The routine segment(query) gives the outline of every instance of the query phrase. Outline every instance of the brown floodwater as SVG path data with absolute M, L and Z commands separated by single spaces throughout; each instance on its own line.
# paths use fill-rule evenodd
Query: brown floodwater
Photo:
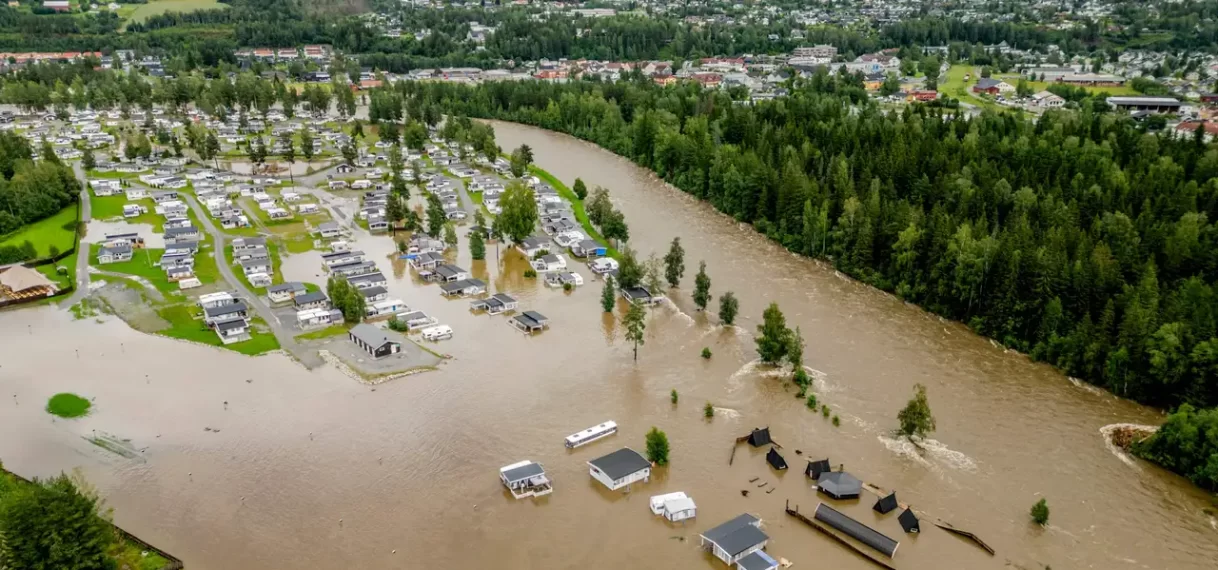
M 600 284 L 582 267 L 587 285 L 569 294 L 523 278 L 524 260 L 516 253 L 471 265 L 464 237 L 455 260 L 552 320 L 551 330 L 526 338 L 497 317 L 469 314 L 466 300 L 446 300 L 391 257 L 390 239 L 364 236 L 355 241 L 389 276 L 391 294 L 453 326 L 457 335 L 437 348 L 454 356 L 438 370 L 368 387 L 327 367 L 309 372 L 283 356 L 248 357 L 135 332 L 116 319 L 78 321 L 52 307 L 0 314 L 0 460 L 23 475 L 47 475 L 80 467 L 115 509 L 116 523 L 184 559 L 191 569 L 278 568 L 725 568 L 697 548 L 698 533 L 746 511 L 764 519 L 772 554 L 803 566 L 862 569 L 870 565 L 782 512 L 786 500 L 810 513 L 820 500 L 803 474 L 805 458 L 829 458 L 866 481 L 891 489 L 918 510 L 976 532 L 998 551 L 994 557 L 924 521 L 921 535 L 903 535 L 894 517 L 872 513 L 873 496 L 838 507 L 902 542 L 893 564 L 902 569 L 983 568 L 1214 568 L 1218 539 L 1208 497 L 1178 477 L 1108 448 L 1100 429 L 1119 422 L 1157 423 L 1162 415 L 1085 385 L 807 259 L 798 258 L 604 150 L 539 129 L 495 122 L 500 146 L 531 145 L 539 164 L 563 180 L 606 186 L 631 224 L 632 244 L 646 256 L 679 235 L 686 247 L 686 278 L 670 304 L 652 311 L 637 364 L 616 323 L 599 308 Z M 840 428 L 805 407 L 781 375 L 757 364 L 752 335 L 761 311 L 774 300 L 807 338 L 806 361 L 816 378 L 815 392 L 841 419 Z M 654 425 L 669 433 L 672 463 L 628 494 L 610 493 L 591 480 L 584 462 L 623 445 L 642 450 L 644 433 Z M 923 451 L 889 437 L 897 412 L 918 382 L 926 384 L 939 429 Z M 723 328 L 694 310 L 689 294 L 699 259 L 707 262 L 714 295 L 733 290 L 740 299 L 740 328 Z M 540 500 L 512 501 L 498 482 L 497 468 L 524 459 L 541 462 L 555 481 L 555 493 Z M 742 446 L 729 466 L 733 438 L 768 424 L 792 468 L 779 474 L 765 465 L 763 451 Z M 685 525 L 666 523 L 648 511 L 648 496 L 680 489 L 696 500 L 699 516 Z M 78 421 L 55 420 L 41 410 L 49 396 L 65 390 L 95 398 L 94 413 Z M 561 438 L 609 418 L 622 426 L 619 435 L 569 452 Z M 287 278 L 320 280 L 320 258 L 314 251 L 284 259 Z M 140 457 L 125 459 L 86 442 L 94 430 L 129 439 Z M 1034 527 L 1027 511 L 1042 496 L 1053 509 L 1049 527 Z M 706 401 L 719 409 L 711 421 L 701 417 Z

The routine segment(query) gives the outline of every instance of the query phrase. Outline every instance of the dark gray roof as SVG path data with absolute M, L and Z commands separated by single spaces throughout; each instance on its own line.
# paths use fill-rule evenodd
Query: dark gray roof
M 768 427 L 766 428 L 755 428 L 750 434 L 748 438 L 748 443 L 754 447 L 760 447 L 772 443 L 772 441 Z
M 205 309 L 205 313 L 208 317 L 212 317 L 234 313 L 243 311 L 247 311 L 247 307 L 242 300 L 234 303 Z
M 265 246 L 266 242 L 266 239 L 261 237 L 247 237 L 243 238 L 238 238 L 243 240 L 242 243 L 243 247 L 258 246 Z
M 784 458 L 777 452 L 775 448 L 771 447 L 767 453 L 766 460 L 772 467 L 778 470 L 784 470 L 788 468 L 788 466 Z
M 348 283 L 365 282 L 372 282 L 387 281 L 381 272 L 377 271 L 377 272 L 354 276 L 348 278 Z
M 543 469 L 538 463 L 529 463 L 529 464 L 509 470 L 503 473 L 503 477 L 509 482 L 515 482 L 525 480 L 535 476 L 545 474 Z
M 371 325 L 362 323 L 350 329 L 349 334 L 359 340 L 373 347 L 379 347 L 387 343 L 394 342 L 386 334 L 383 330 Z
M 828 458 L 821 460 L 809 461 L 808 465 L 805 470 L 805 474 L 809 477 L 818 480 L 821 474 L 832 470 L 831 465 Z
M 986 89 L 990 88 L 995 87 L 1003 82 L 997 79 L 989 78 L 983 78 L 977 81 L 976 87 L 982 89 Z
M 539 324 L 542 324 L 548 321 L 548 318 L 541 314 L 535 311 L 524 311 L 523 315 L 528 317 L 533 320 Z
M 365 254 L 361 251 L 357 250 L 345 252 L 335 252 L 322 254 L 323 260 L 338 259 L 355 256 L 361 257 Z
M 650 467 L 650 462 L 637 452 L 629 448 L 624 448 L 588 462 L 599 469 L 611 480 L 616 480 Z
M 888 495 L 879 499 L 872 508 L 874 510 L 882 514 L 886 514 L 898 508 L 898 502 L 894 491 Z
M 286 291 L 302 291 L 306 289 L 303 284 L 299 282 L 285 282 L 285 283 L 274 285 L 267 287 L 267 293 Z
M 387 289 L 379 286 L 375 286 L 359 290 L 361 294 L 365 297 L 372 297 L 383 294 L 387 294 Z
M 300 306 L 320 301 L 324 301 L 327 300 L 325 293 L 319 291 L 315 292 L 311 292 L 296 296 L 294 300 L 295 305 Z
M 435 272 L 445 277 L 450 277 L 455 276 L 461 273 L 466 273 L 466 271 L 458 266 L 447 264 L 436 266 Z
M 818 480 L 818 489 L 823 492 L 836 499 L 857 498 L 861 492 L 861 481 L 849 473 L 842 471 L 832 472 L 822 473 Z
M 491 298 L 499 302 L 504 304 L 513 303 L 517 302 L 517 299 L 507 294 L 503 293 L 499 293 L 492 296 Z
M 185 227 L 172 227 L 164 229 L 164 234 L 168 236 L 196 234 L 198 234 L 198 229 L 192 226 L 187 226 Z
M 824 503 L 820 503 L 817 507 L 814 518 L 844 533 L 887 556 L 892 557 L 895 553 L 899 543 L 891 538 L 836 510 Z
M 903 529 L 907 533 L 915 533 L 920 532 L 920 527 L 918 518 L 911 510 L 907 508 L 897 517 Z
M 239 318 L 216 323 L 217 330 L 224 331 L 240 328 L 244 328 L 248 326 L 244 319 Z
M 753 524 L 759 522 L 757 518 L 746 513 L 741 515 L 705 532 L 701 536 L 717 545 L 730 555 L 734 556 L 750 548 L 767 541 L 769 537 Z

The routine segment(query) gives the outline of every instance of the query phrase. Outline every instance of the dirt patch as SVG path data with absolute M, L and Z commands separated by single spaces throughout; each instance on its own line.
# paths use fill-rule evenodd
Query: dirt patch
M 169 327 L 171 324 L 158 315 L 144 292 L 135 284 L 122 279 L 111 278 L 93 291 L 93 295 L 101 300 L 110 312 L 118 316 L 134 329 L 147 333 L 152 333 Z
M 1115 427 L 1111 430 L 1109 435 L 1111 443 L 1124 451 L 1129 451 L 1134 444 L 1139 443 L 1154 434 L 1156 430 L 1154 428 L 1146 426 L 1124 425 Z

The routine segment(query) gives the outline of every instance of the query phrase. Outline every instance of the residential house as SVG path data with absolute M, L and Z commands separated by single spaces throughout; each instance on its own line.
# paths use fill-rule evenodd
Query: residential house
M 360 261 L 359 262 L 347 263 L 330 267 L 329 270 L 332 275 L 337 275 L 347 277 L 373 273 L 377 271 L 377 267 L 374 261 Z
M 761 519 L 748 514 L 744 514 L 706 531 L 700 535 L 702 548 L 731 567 L 755 552 L 761 551 L 768 544 L 769 536 L 760 530 Z
M 587 462 L 591 477 L 604 485 L 611 490 L 618 490 L 636 482 L 649 480 L 650 475 L 651 463 L 639 453 L 629 448 L 623 448 L 614 452 Z
M 122 192 L 121 181 L 109 179 L 102 179 L 100 180 L 93 180 L 89 181 L 89 185 L 93 189 L 94 195 L 101 197 L 115 195 Z
M 972 91 L 975 93 L 993 95 L 1005 94 L 1014 92 L 1017 88 L 1003 81 L 991 78 L 982 78 L 973 86 Z
M 132 259 L 133 251 L 130 245 L 124 242 L 116 242 L 99 248 L 97 259 L 98 264 L 108 264 L 129 261 Z
M 292 300 L 298 295 L 302 295 L 307 292 L 305 286 L 299 282 L 288 282 L 271 286 L 267 288 L 267 296 L 271 303 L 285 303 Z
M 244 302 L 238 300 L 231 303 L 212 306 L 204 309 L 204 320 L 209 325 L 213 325 L 214 323 L 238 318 L 247 318 L 248 308 Z
M 201 295 L 197 300 L 200 307 L 207 309 L 235 303 L 238 301 L 228 292 L 219 292 Z
M 365 304 L 369 304 L 388 299 L 388 292 L 386 288 L 377 286 L 378 287 L 369 287 L 364 289 L 360 289 L 359 292 L 364 298 Z
M 455 265 L 449 264 L 441 264 L 436 267 L 433 274 L 435 277 L 432 279 L 446 283 L 450 283 L 467 279 L 470 277 L 470 273 L 466 270 Z
M 607 247 L 592 239 L 584 239 L 573 245 L 570 248 L 572 255 L 582 258 L 590 257 L 599 258 L 607 255 Z
M 491 315 L 495 315 L 516 309 L 518 305 L 518 300 L 510 295 L 503 293 L 498 293 L 488 298 L 476 300 L 471 302 L 471 310 L 476 311 L 484 311 Z
M 177 282 L 194 277 L 193 267 L 193 263 L 190 265 L 181 265 L 166 267 L 164 268 L 168 281 L 173 282 Z
M 440 284 L 441 294 L 445 296 L 471 296 L 481 294 L 486 292 L 486 285 L 483 281 L 473 278 Z
M 1035 106 L 1046 108 L 1061 108 L 1065 103 L 1065 99 L 1055 94 L 1048 91 L 1042 91 L 1032 95 L 1032 101 Z
M 553 254 L 544 254 L 535 259 L 531 262 L 532 266 L 536 271 L 543 272 L 561 271 L 567 268 L 566 260 L 561 255 Z
M 347 280 L 351 285 L 359 289 L 365 289 L 373 287 L 387 287 L 387 280 L 383 274 L 378 272 L 350 277 Z
M 444 257 L 438 253 L 428 251 L 414 255 L 413 257 L 409 257 L 408 262 L 411 266 L 417 270 L 432 269 L 445 262 Z
M 548 318 L 541 314 L 535 311 L 526 311 L 513 317 L 509 322 L 512 326 L 525 333 L 531 333 L 540 331 L 544 329 L 548 326 Z
M 213 322 L 213 327 L 223 344 L 230 344 L 247 340 L 251 338 L 248 321 L 244 318 L 234 318 L 226 320 Z
M 257 248 L 261 248 L 265 249 L 266 245 L 266 239 L 261 237 L 240 237 L 232 240 L 231 242 L 234 254 L 247 250 Z
M 139 216 L 147 213 L 147 209 L 141 205 L 133 204 L 127 204 L 123 206 L 123 214 L 124 218 L 130 218 Z
M 270 273 L 272 270 L 272 266 L 269 259 L 250 259 L 237 262 L 241 267 L 244 274 L 248 277 L 253 274 L 260 273 Z
M 186 241 L 198 241 L 200 237 L 199 229 L 192 227 L 180 227 L 172 228 L 166 227 L 164 231 L 164 238 L 167 243 L 176 243 Z
M 364 261 L 364 252 L 356 250 L 355 251 L 335 252 L 322 254 L 323 265 L 327 268 L 332 268 L 336 266 L 344 265 L 352 263 L 356 263 Z
M 320 237 L 324 239 L 331 239 L 343 236 L 343 233 L 341 227 L 337 222 L 329 221 L 331 222 L 323 222 L 317 226 L 317 230 Z
M 330 304 L 326 294 L 320 291 L 298 294 L 294 295 L 293 299 L 294 309 L 299 310 L 329 308 Z
M 549 251 L 549 241 L 547 237 L 531 236 L 526 238 L 520 243 L 515 246 L 530 259 L 543 251 Z
M 145 243 L 143 238 L 136 233 L 120 233 L 118 234 L 105 234 L 105 243 L 112 246 L 121 243 L 125 243 L 134 249 L 143 248 Z

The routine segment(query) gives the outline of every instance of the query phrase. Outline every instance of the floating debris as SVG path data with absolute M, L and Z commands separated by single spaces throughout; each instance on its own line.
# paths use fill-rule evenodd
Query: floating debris
M 751 483 L 753 483 L 759 480 L 759 477 L 755 477 L 751 479 L 748 481 Z
M 749 496 L 749 491 L 747 490 L 741 490 L 741 492 L 742 496 L 747 497 Z

